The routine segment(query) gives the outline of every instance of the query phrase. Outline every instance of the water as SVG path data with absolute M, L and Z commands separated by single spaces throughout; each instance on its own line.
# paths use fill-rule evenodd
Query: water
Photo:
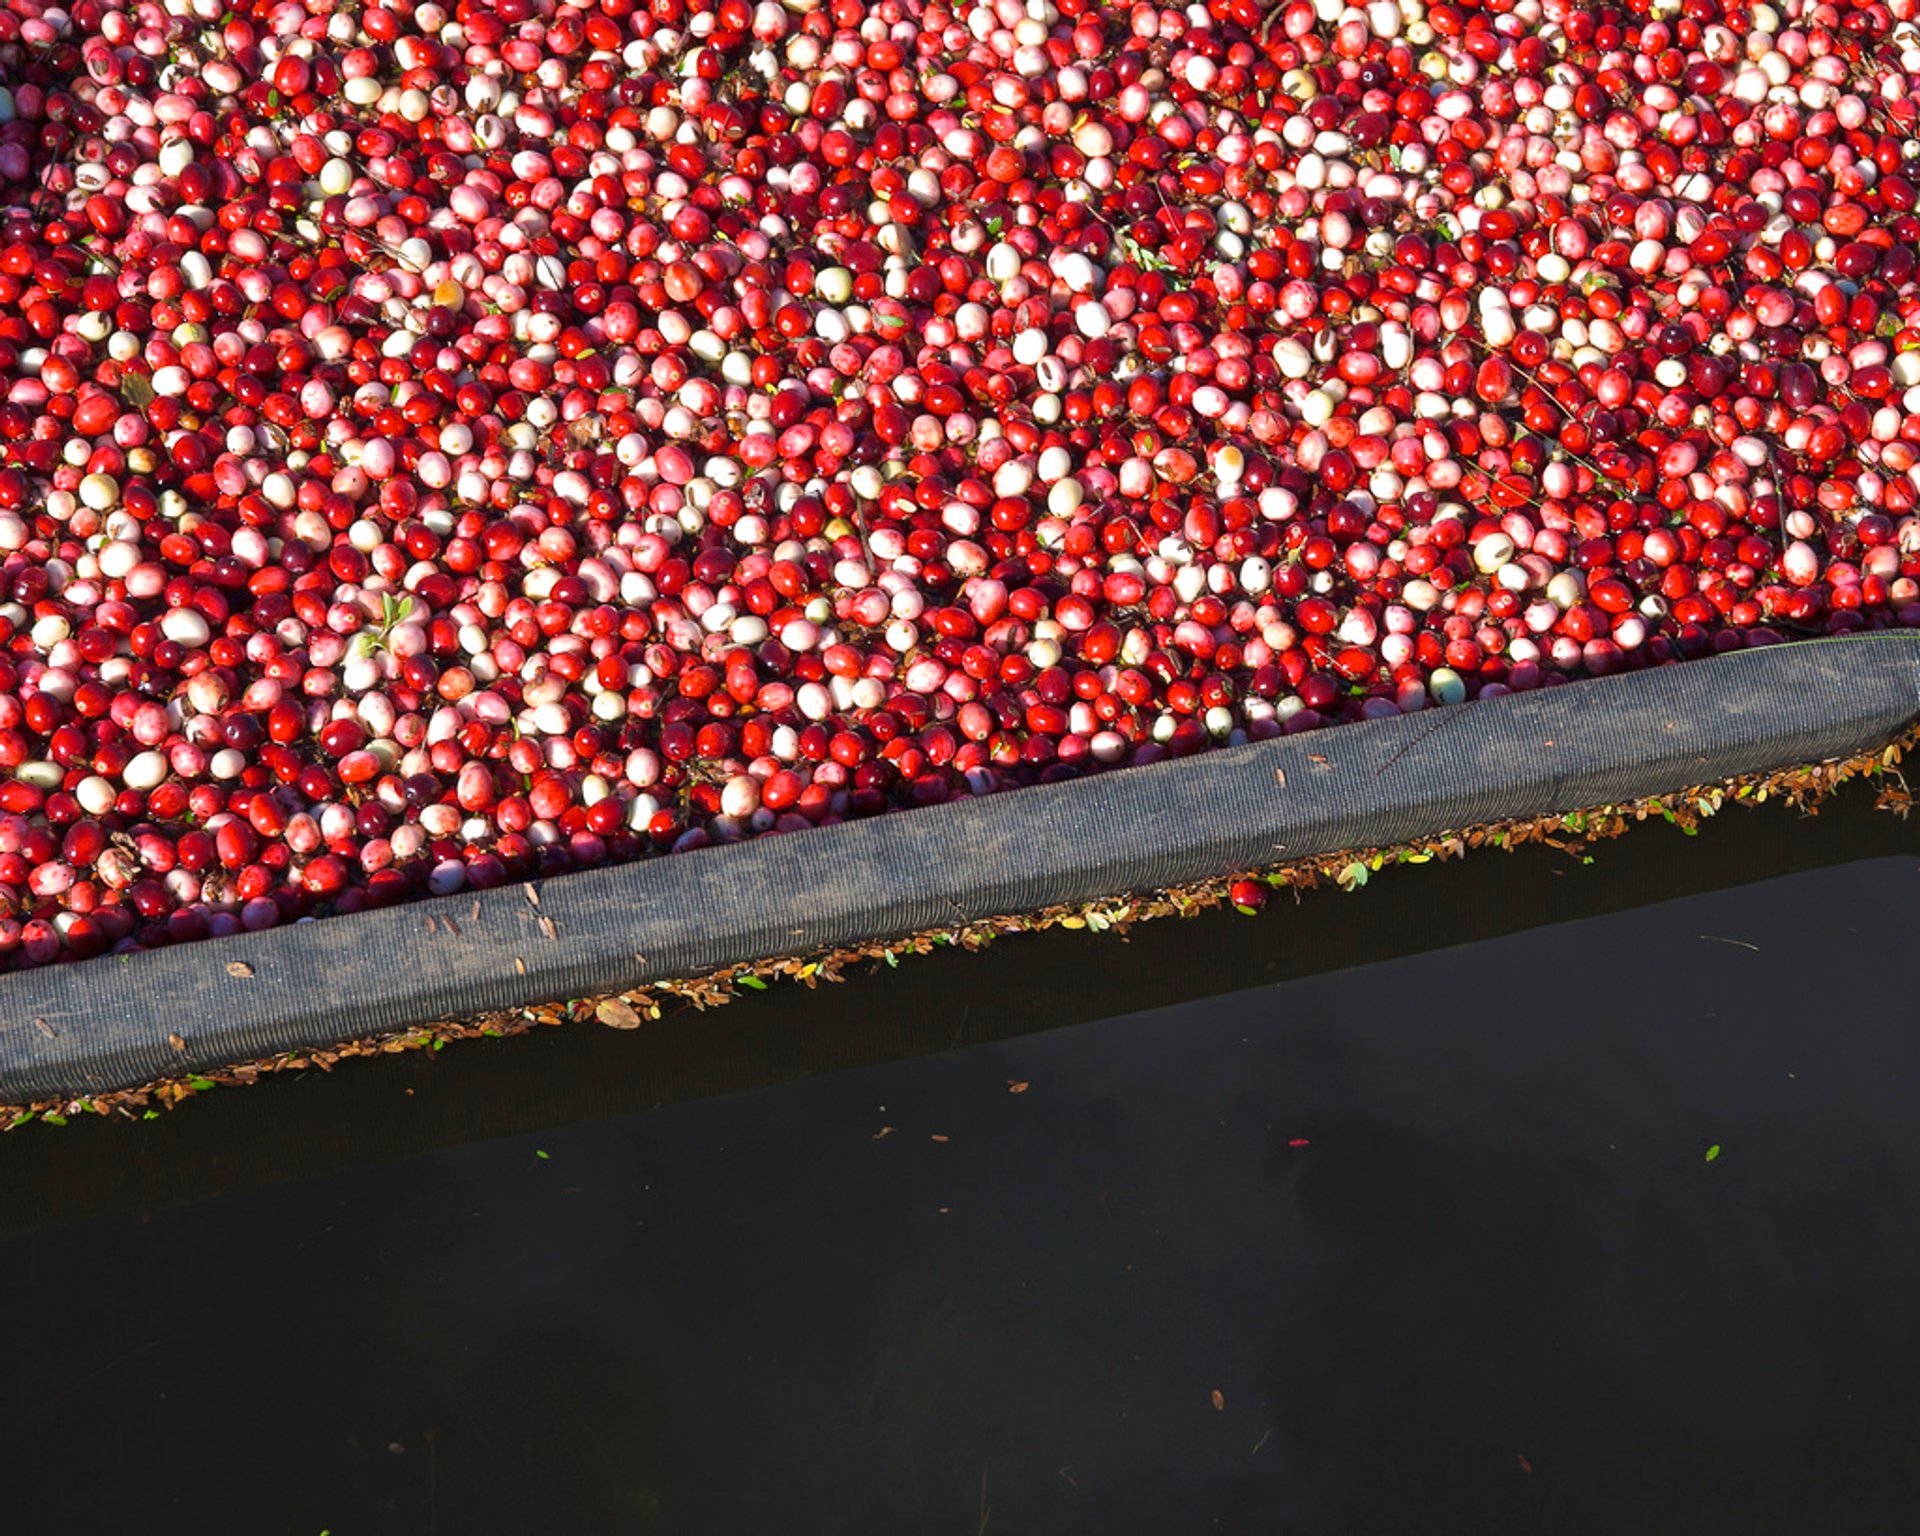
M 1129 942 L 1067 933 L 930 959 L 810 994 L 794 987 L 623 1035 L 584 1026 L 213 1095 L 144 1128 L 84 1125 L 0 1141 L 0 1288 L 10 1322 L 5 1417 L 10 1525 L 31 1531 L 374 1532 L 1868 1531 L 1906 1529 L 1915 1494 L 1914 1277 L 1920 1270 L 1919 1020 L 1909 961 L 1920 892 L 1920 833 L 1853 797 L 1813 821 L 1777 811 L 1721 817 L 1694 840 L 1652 827 L 1579 863 L 1542 850 L 1382 875 L 1363 893 L 1136 929 Z

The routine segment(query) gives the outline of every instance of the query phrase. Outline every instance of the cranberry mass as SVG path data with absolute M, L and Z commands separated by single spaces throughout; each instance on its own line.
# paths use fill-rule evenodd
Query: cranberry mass
M 770 833 L 1803 636 L 1920 624 L 1919 34 L 1915 4 L 1642 0 L 1129 5 L 1080 0 L 775 0 L 428 3 L 5 0 L 0 39 L 0 955 L 10 965 L 156 945 Z

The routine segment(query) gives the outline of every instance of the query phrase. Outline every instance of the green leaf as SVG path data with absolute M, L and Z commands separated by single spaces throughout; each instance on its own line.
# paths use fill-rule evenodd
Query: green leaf
M 1351 892 L 1365 886 L 1370 878 L 1370 871 L 1364 862 L 1355 859 L 1338 872 L 1336 879 L 1342 889 Z
M 216 1085 L 212 1079 L 200 1076 L 195 1076 L 187 1079 L 188 1087 L 197 1092 L 212 1090 Z
M 444 1038 L 437 1038 L 433 1040 L 431 1048 L 435 1053 L 444 1048 L 447 1042 Z
M 1705 1161 L 1710 1162 L 1717 1160 L 1721 1151 L 1720 1145 L 1716 1143 L 1710 1146 L 1705 1153 Z
M 159 1112 L 152 1109 L 147 1109 L 141 1116 L 142 1120 L 151 1120 L 159 1118 Z
M 883 957 L 888 967 L 897 969 L 898 965 L 898 959 L 895 953 L 890 950 L 883 952 Z
M 550 1160 L 548 1152 L 543 1149 L 536 1149 L 535 1155 L 538 1160 Z
M 767 982 L 759 977 L 751 975 L 745 975 L 738 978 L 738 984 L 756 991 L 767 991 Z
M 55 1111 L 47 1111 L 42 1118 L 45 1124 L 62 1127 L 68 1124 L 67 1117 Z

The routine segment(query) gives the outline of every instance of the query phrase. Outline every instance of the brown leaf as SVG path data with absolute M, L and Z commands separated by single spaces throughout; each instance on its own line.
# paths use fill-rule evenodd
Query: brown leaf
M 523 888 L 528 902 L 535 907 L 539 906 L 540 900 L 538 892 L 532 882 L 525 882 Z
M 1023 1080 L 1008 1080 L 1008 1091 L 1012 1094 L 1021 1094 L 1027 1092 L 1030 1086 L 1030 1082 Z
M 550 940 L 557 940 L 556 925 L 551 918 L 543 915 L 538 920 L 539 927 L 544 936 Z
M 33 1022 L 38 1030 L 47 1038 L 52 1039 L 56 1037 L 56 1032 L 44 1018 L 36 1017 Z
M 1225 1398 L 1223 1393 L 1217 1388 L 1211 1391 L 1211 1402 L 1215 1411 L 1223 1411 L 1225 1406 Z
M 523 959 L 516 957 L 514 963 L 517 974 L 526 975 L 526 967 Z
M 1286 776 L 1284 768 L 1276 767 L 1275 772 L 1275 779 L 1278 786 L 1282 788 L 1286 787 Z
M 245 962 L 237 961 L 231 961 L 226 964 L 225 969 L 228 975 L 238 978 L 251 978 L 254 973 L 252 967 Z
M 169 1045 L 174 1051 L 183 1053 L 186 1049 L 184 1040 L 178 1033 L 169 1033 L 168 1038 Z
M 595 1011 L 596 1016 L 601 1023 L 611 1028 L 622 1030 L 633 1030 L 639 1028 L 642 1022 L 640 1015 L 626 1002 L 618 998 L 607 998 L 598 1004 Z
M 429 913 L 425 918 L 425 930 L 430 936 L 438 931 L 435 918 Z
M 449 915 L 443 915 L 442 922 L 445 928 L 454 935 L 459 936 L 461 932 L 453 918 Z

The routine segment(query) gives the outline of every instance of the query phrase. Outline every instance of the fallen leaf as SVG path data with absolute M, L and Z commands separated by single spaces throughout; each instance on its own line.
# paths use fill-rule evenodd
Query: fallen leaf
M 185 1052 L 185 1041 L 178 1033 L 170 1033 L 167 1038 L 172 1049 L 177 1052 Z
M 1707 1150 L 1705 1154 L 1705 1161 L 1710 1162 L 1717 1160 L 1721 1152 L 1721 1148 L 1719 1144 L 1713 1144 Z
M 33 1021 L 37 1029 L 47 1038 L 52 1039 L 56 1037 L 56 1032 L 44 1018 L 36 1017 Z
M 480 914 L 480 901 L 476 897 L 472 903 L 470 911 L 470 921 L 478 921 Z
M 540 898 L 538 893 L 532 882 L 526 882 L 523 887 L 528 902 L 536 907 L 540 904 Z
M 228 975 L 238 978 L 251 978 L 254 973 L 252 967 L 245 962 L 233 961 L 226 964 L 225 969 Z
M 1523 1471 L 1531 1475 L 1533 1470 L 1532 1466 L 1528 1458 L 1524 1455 L 1517 1455 L 1517 1461 Z
M 514 963 L 517 974 L 526 975 L 526 967 L 523 959 L 516 957 Z
M 1008 1091 L 1012 1094 L 1022 1094 L 1029 1090 L 1030 1082 L 1023 1080 L 1008 1080 Z
M 938 1133 L 931 1134 L 931 1140 L 937 1143 L 946 1143 L 950 1141 L 950 1137 L 946 1134 Z
M 873 1135 L 871 1139 L 877 1141 L 891 1135 L 893 1131 L 893 1127 L 889 1126 L 883 1126 L 880 1130 Z
M 556 926 L 552 918 L 542 915 L 538 921 L 539 927 L 544 936 L 550 940 L 557 940 Z
M 1218 1388 L 1211 1391 L 1211 1399 L 1212 1405 L 1216 1412 L 1223 1411 L 1225 1406 L 1225 1396 Z
M 429 913 L 425 918 L 425 931 L 430 935 L 434 934 L 437 930 L 437 926 L 435 918 Z
M 626 1002 L 618 998 L 608 998 L 598 1004 L 595 1011 L 599 1021 L 608 1027 L 621 1030 L 631 1030 L 639 1028 L 642 1022 L 640 1015 Z
M 1275 779 L 1278 786 L 1284 788 L 1287 782 L 1284 768 L 1275 768 Z
M 452 917 L 450 915 L 441 917 L 444 926 L 448 931 L 456 936 L 460 935 L 461 931 Z

